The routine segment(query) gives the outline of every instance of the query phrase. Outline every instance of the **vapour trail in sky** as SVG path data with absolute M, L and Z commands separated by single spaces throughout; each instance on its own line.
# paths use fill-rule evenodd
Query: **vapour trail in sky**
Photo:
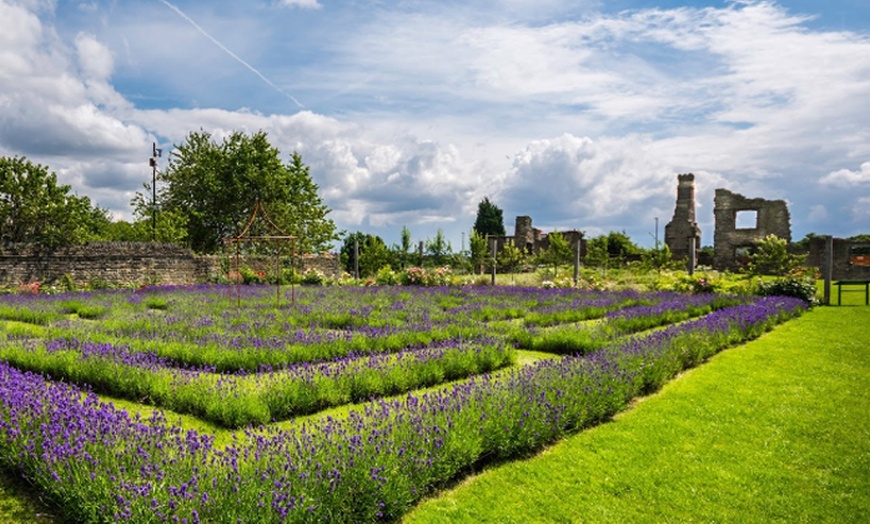
M 257 69 L 236 54 L 211 35 L 192 19 L 176 6 L 165 0 L 158 0 L 172 10 L 189 23 L 198 31 L 231 57 L 255 74 L 267 84 L 294 102 L 300 109 L 305 107 L 296 98 L 289 94 L 264 75 Z

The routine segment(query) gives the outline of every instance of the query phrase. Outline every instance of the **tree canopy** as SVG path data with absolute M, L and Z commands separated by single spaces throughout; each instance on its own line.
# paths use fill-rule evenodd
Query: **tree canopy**
M 373 276 L 383 267 L 390 265 L 391 254 L 385 243 L 381 237 L 357 231 L 346 236 L 340 251 L 340 259 L 344 268 L 349 274 L 353 275 L 356 269 L 354 259 L 355 255 L 354 244 L 357 244 L 359 260 L 358 259 L 359 276 L 363 278 Z
M 326 216 L 332 211 L 322 201 L 318 189 L 300 155 L 294 152 L 286 164 L 280 160 L 278 150 L 269 143 L 263 131 L 248 135 L 237 131 L 217 143 L 208 131 L 191 132 L 185 141 L 176 148 L 170 157 L 169 166 L 159 174 L 158 211 L 178 218 L 183 224 L 187 240 L 194 251 L 210 253 L 222 249 L 224 239 L 238 235 L 251 217 L 257 203 L 261 203 L 270 218 L 283 233 L 297 237 L 297 252 L 311 252 L 329 249 L 338 236 L 334 222 Z M 139 216 L 149 216 L 148 203 L 143 197 L 135 205 Z
M 487 196 L 479 203 L 477 215 L 473 228 L 480 236 L 494 235 L 505 236 L 505 230 L 502 209 L 490 201 Z
M 0 157 L 0 226 L 0 236 L 4 241 L 36 243 L 48 247 L 86 242 L 99 239 L 111 222 L 106 211 L 93 205 L 89 198 L 70 194 L 71 186 L 58 184 L 56 175 L 45 166 L 35 164 L 23 157 Z

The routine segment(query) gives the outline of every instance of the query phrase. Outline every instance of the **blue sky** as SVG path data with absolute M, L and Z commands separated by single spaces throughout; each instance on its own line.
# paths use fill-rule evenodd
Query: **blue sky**
M 0 0 L 0 155 L 22 155 L 51 167 L 62 181 L 121 218 L 131 219 L 130 199 L 151 176 L 147 161 L 153 140 L 167 151 L 194 130 L 205 129 L 219 137 L 236 130 L 265 132 L 286 157 L 299 151 L 340 229 L 378 234 L 392 244 L 406 225 L 416 241 L 431 238 L 440 227 L 458 251 L 474 221 L 478 202 L 486 196 L 503 209 L 509 233 L 516 215 L 529 215 L 543 231 L 580 229 L 593 236 L 613 230 L 627 232 L 638 244 L 651 245 L 658 219 L 660 236 L 674 209 L 677 173 L 695 172 L 697 215 L 704 245 L 713 245 L 713 191 L 723 187 L 752 198 L 785 199 L 789 205 L 794 240 L 811 232 L 844 236 L 870 232 L 870 5 L 864 0 L 701 1 L 483 0 L 475 2 L 414 0 L 106 1 Z

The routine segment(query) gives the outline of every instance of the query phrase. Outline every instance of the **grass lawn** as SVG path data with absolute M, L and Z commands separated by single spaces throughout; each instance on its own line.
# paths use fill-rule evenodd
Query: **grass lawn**
M 689 372 L 609 422 L 560 442 L 532 459 L 493 467 L 424 502 L 404 520 L 409 523 L 456 522 L 756 522 L 866 522 L 870 511 L 870 307 L 829 307 L 816 309 L 749 344 L 722 352 L 702 367 Z

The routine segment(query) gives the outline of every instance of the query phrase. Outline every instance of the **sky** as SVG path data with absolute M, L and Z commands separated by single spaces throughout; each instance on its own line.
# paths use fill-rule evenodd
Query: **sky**
M 480 201 L 486 197 L 502 209 L 509 235 L 517 215 L 527 215 L 543 231 L 579 229 L 591 237 L 622 230 L 640 245 L 651 246 L 674 214 L 678 173 L 695 173 L 696 216 L 704 245 L 713 245 L 715 189 L 725 188 L 751 198 L 784 199 L 788 204 L 794 241 L 812 232 L 843 237 L 870 232 L 870 2 L 859 0 L 702 1 L 572 0 L 209 0 L 0 0 L 0 156 L 24 156 L 53 170 L 60 181 L 120 219 L 132 220 L 131 198 L 151 179 L 152 142 L 165 152 L 158 165 L 165 169 L 169 152 L 193 131 L 206 130 L 219 140 L 234 131 L 264 131 L 285 160 L 298 151 L 339 229 L 380 235 L 388 244 L 399 242 L 401 228 L 408 227 L 414 242 L 433 238 L 439 228 L 456 251 L 466 247 Z

